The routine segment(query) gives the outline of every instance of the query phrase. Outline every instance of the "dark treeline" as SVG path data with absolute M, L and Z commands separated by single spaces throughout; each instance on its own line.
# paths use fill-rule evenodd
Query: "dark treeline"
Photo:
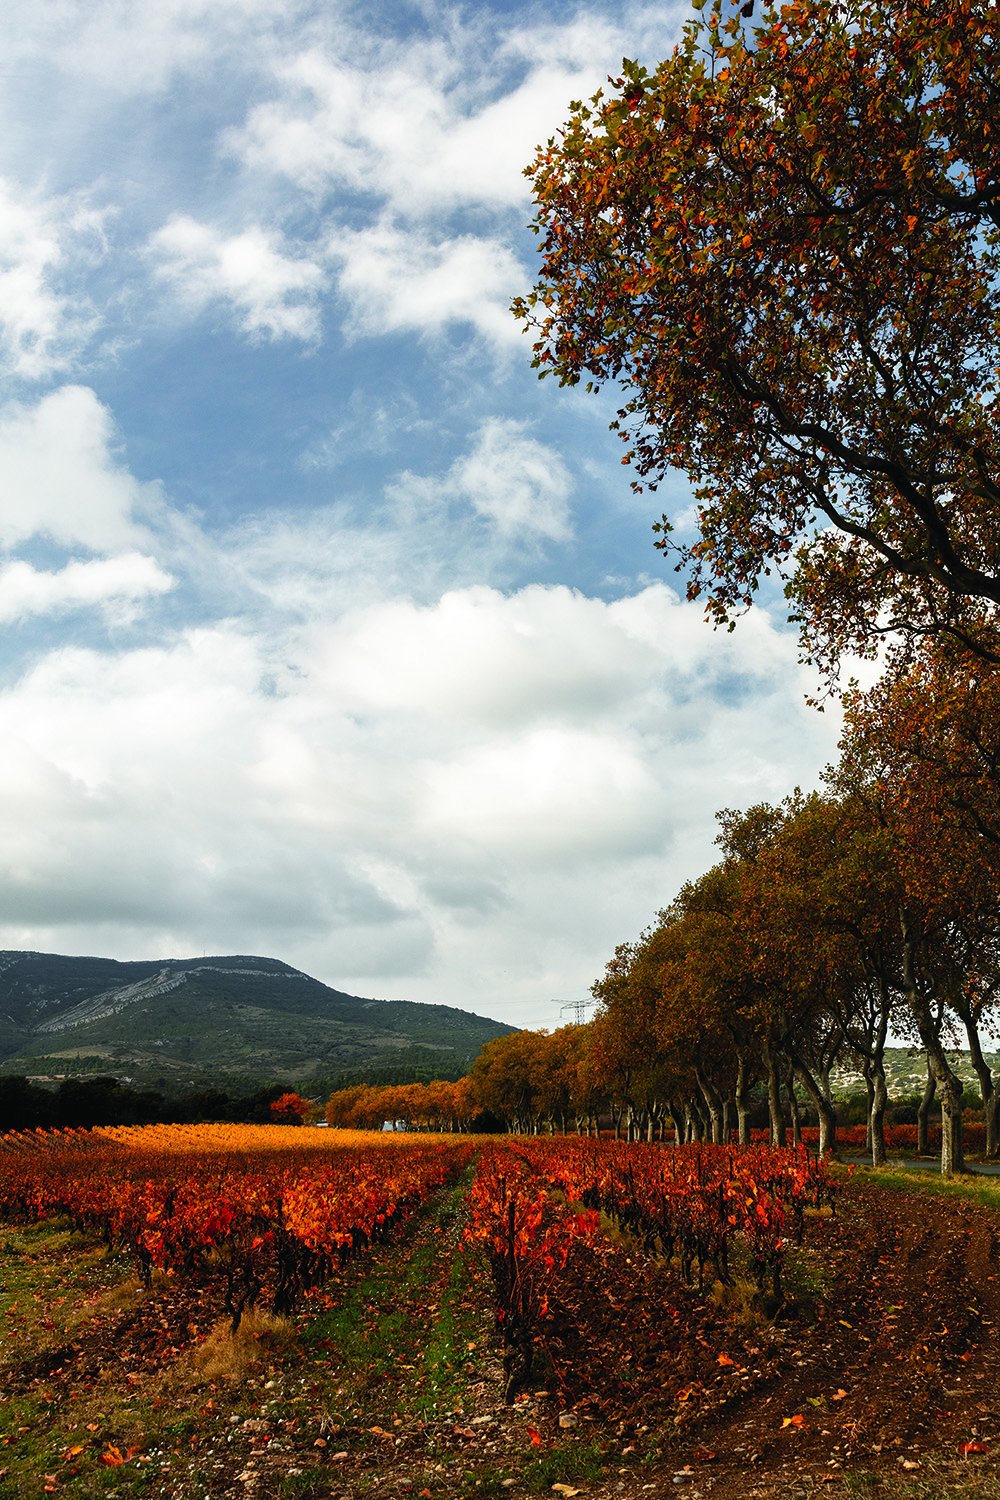
M 170 1100 L 157 1091 L 131 1089 L 111 1076 L 64 1080 L 54 1089 L 33 1083 L 24 1076 L 0 1077 L 0 1131 L 60 1128 L 87 1128 L 106 1125 L 136 1125 L 160 1123 L 197 1123 L 207 1121 L 228 1121 L 240 1123 L 272 1123 L 275 1117 L 271 1110 L 271 1104 L 285 1092 L 283 1085 L 272 1085 L 240 1098 L 215 1089 L 196 1090 Z

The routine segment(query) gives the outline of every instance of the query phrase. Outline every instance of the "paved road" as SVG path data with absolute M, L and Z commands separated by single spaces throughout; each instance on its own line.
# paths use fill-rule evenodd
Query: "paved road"
M 909 1170 L 922 1170 L 940 1173 L 940 1161 L 935 1159 L 889 1158 L 887 1164 L 893 1168 Z M 987 1176 L 1000 1176 L 1000 1164 L 983 1164 L 966 1162 L 965 1172 Z M 839 1159 L 846 1162 L 871 1165 L 871 1158 L 867 1156 L 851 1155 L 842 1155 Z

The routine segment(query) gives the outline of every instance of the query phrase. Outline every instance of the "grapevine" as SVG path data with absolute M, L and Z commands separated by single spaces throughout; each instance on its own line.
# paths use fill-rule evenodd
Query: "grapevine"
M 429 1139 L 403 1143 L 359 1133 L 339 1133 L 336 1142 L 304 1140 L 300 1127 L 205 1125 L 14 1133 L 0 1137 L 4 1171 L 0 1195 L 0 1218 L 29 1222 L 58 1215 L 68 1217 L 77 1229 L 98 1229 L 107 1245 L 130 1252 L 147 1286 L 155 1267 L 167 1274 L 215 1277 L 221 1284 L 221 1301 L 235 1328 L 268 1288 L 273 1312 L 286 1313 L 349 1259 L 390 1236 L 420 1202 L 463 1169 L 473 1151 L 469 1143 Z

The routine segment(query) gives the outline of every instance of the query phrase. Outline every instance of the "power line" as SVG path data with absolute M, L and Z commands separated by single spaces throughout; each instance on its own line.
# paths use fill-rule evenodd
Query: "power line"
M 567 1011 L 573 1012 L 573 1024 L 582 1025 L 586 1023 L 588 1007 L 594 1003 L 592 997 L 578 997 L 565 1001 L 561 1001 L 557 998 L 553 998 L 551 1003 L 558 1005 L 561 1014 Z

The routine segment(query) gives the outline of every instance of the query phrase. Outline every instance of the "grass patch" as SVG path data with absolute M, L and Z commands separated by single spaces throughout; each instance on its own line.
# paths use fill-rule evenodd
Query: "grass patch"
M 868 1186 L 889 1190 L 911 1192 L 915 1189 L 926 1193 L 961 1199 L 993 1212 L 1000 1212 L 1000 1178 L 985 1178 L 977 1174 L 970 1174 L 949 1178 L 918 1169 L 910 1170 L 903 1168 L 878 1168 L 859 1166 L 854 1169 L 853 1177 Z M 846 1176 L 846 1168 L 835 1168 L 836 1176 Z
M 548 1492 L 554 1483 L 578 1484 L 593 1483 L 601 1478 L 604 1457 L 598 1445 L 578 1445 L 553 1448 L 522 1470 L 521 1479 L 524 1486 L 529 1492 L 539 1494 Z
M 426 1417 L 438 1408 L 460 1403 L 465 1368 L 484 1338 L 482 1311 L 474 1305 L 475 1282 L 482 1270 L 475 1256 L 460 1249 L 458 1242 L 459 1213 L 471 1176 L 470 1168 L 454 1186 L 443 1190 L 420 1217 L 415 1244 L 392 1247 L 367 1264 L 351 1285 L 349 1269 L 339 1291 L 334 1287 L 322 1295 L 326 1305 L 301 1332 L 305 1349 L 323 1348 L 331 1354 L 339 1376 L 357 1382 L 356 1399 L 367 1401 L 378 1388 L 380 1401 L 404 1401 Z

